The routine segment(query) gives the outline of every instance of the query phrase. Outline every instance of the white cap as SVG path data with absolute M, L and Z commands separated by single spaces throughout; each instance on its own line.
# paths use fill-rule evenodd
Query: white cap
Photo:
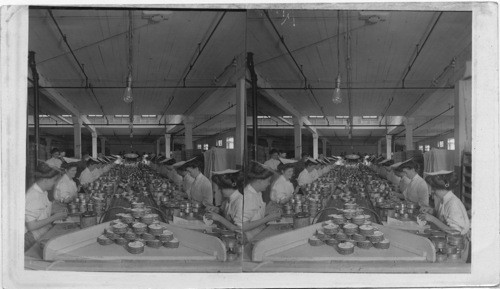
M 436 175 L 445 175 L 453 173 L 453 171 L 441 170 L 434 172 L 424 172 L 424 176 L 427 175 L 433 176 Z
M 289 159 L 279 158 L 280 162 L 282 162 L 284 164 L 292 163 L 296 163 L 297 161 L 298 160 Z
M 220 171 L 212 171 L 212 174 L 215 175 L 219 175 L 230 174 L 237 173 L 241 170 L 227 169 L 226 170 Z

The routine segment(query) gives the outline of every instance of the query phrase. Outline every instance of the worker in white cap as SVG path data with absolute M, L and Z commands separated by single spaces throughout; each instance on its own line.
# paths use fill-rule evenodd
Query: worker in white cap
M 290 180 L 293 177 L 296 160 L 280 159 L 281 163 L 278 167 L 278 171 L 280 172 L 280 175 L 276 181 L 272 184 L 270 197 L 271 201 L 281 204 L 287 203 L 293 196 L 294 193 L 297 193 L 300 187 L 298 185 L 295 189 Z
M 435 195 L 436 205 L 437 210 L 428 207 L 424 207 L 420 209 L 422 213 L 419 217 L 421 220 L 425 220 L 435 225 L 440 229 L 447 232 L 460 232 L 461 236 L 468 233 L 470 229 L 470 221 L 466 210 L 463 204 L 457 196 L 456 197 L 452 190 L 458 185 L 458 177 L 451 171 L 437 171 L 439 172 L 426 173 L 425 182 L 430 185 L 432 194 Z
M 239 171 L 240 170 L 223 170 L 225 171 L 212 172 L 213 189 L 220 192 L 224 199 L 223 206 L 221 206 L 221 213 L 211 212 L 206 213 L 206 217 L 222 224 L 223 226 L 232 231 L 241 231 L 243 222 L 243 196 L 240 192 L 243 182 L 243 178 Z

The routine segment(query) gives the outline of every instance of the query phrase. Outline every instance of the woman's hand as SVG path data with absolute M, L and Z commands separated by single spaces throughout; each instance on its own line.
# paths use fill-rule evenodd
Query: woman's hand
M 63 210 L 58 212 L 53 215 L 52 216 L 53 220 L 55 221 L 59 220 L 63 220 L 67 218 L 68 216 L 68 215 L 67 211 Z
M 206 218 L 209 219 L 216 221 L 219 221 L 219 223 L 221 219 L 223 219 L 225 218 L 220 215 L 214 212 L 209 212 L 205 214 Z
M 269 220 L 270 221 L 278 220 L 281 219 L 281 210 L 277 211 L 271 213 L 267 215 L 267 217 Z
M 424 212 L 425 213 L 421 213 L 418 217 L 420 220 L 424 220 L 430 222 L 435 223 L 436 219 L 437 218 L 432 215 Z
M 434 209 L 433 209 L 430 207 L 421 207 L 420 210 L 421 213 L 433 214 L 434 213 Z
M 218 213 L 220 212 L 220 208 L 215 206 L 209 205 L 205 205 L 205 211 L 208 212 L 214 213 Z

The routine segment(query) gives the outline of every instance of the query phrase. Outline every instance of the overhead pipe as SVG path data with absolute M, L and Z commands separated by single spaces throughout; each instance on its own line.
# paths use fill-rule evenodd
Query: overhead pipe
M 236 105 L 234 104 L 212 116 L 208 119 L 197 125 L 193 127 L 193 130 L 205 123 L 220 115 L 230 109 Z M 177 135 L 184 130 L 186 129 L 184 128 L 183 128 L 178 131 L 172 133 L 171 135 L 173 136 Z M 179 125 L 177 124 L 167 124 L 170 125 Z M 185 124 L 180 124 L 183 125 Z
M 32 71 L 34 91 L 34 114 L 35 138 L 35 164 L 39 157 L 39 84 L 38 86 L 39 81 L 39 77 L 36 66 L 35 57 L 35 51 L 29 51 L 28 59 L 31 70 Z M 28 141 L 29 143 L 29 138 Z
M 103 115 L 106 115 L 101 104 L 95 94 L 90 83 L 89 82 L 89 78 L 84 69 L 83 66 L 77 58 L 73 50 L 69 44 L 67 40 L 66 36 L 62 31 L 51 10 L 52 9 L 48 9 L 48 12 L 51 17 L 61 36 L 63 40 L 70 52 L 81 71 L 85 77 L 85 88 L 89 88 L 99 107 L 100 108 Z M 106 116 L 106 119 L 109 123 L 109 121 Z
M 339 127 L 342 128 L 346 126 L 344 125 L 311 125 L 303 124 L 304 127 L 317 128 Z M 260 124 L 259 127 L 293 127 L 293 123 L 292 125 L 288 124 Z M 353 127 L 385 127 L 385 125 L 373 124 L 368 124 L 362 125 L 364 124 L 360 124 L 358 125 L 350 125 Z M 389 125 L 392 126 L 398 127 L 402 127 L 405 125 Z M 246 125 L 249 127 L 252 125 Z
M 454 86 L 448 87 L 349 87 L 349 88 L 340 86 L 341 89 L 350 90 L 448 90 L 456 88 Z M 259 87 L 259 90 L 304 90 L 304 88 L 298 87 Z M 311 87 L 308 89 L 313 90 L 332 90 L 336 88 L 334 87 Z
M 253 52 L 247 52 L 247 66 L 251 76 L 252 103 L 252 110 L 253 144 L 254 149 L 253 152 L 253 160 L 257 161 L 258 135 L 258 128 L 257 107 L 258 103 L 257 98 L 257 76 L 254 67 L 253 56 Z
M 440 12 L 437 18 L 433 24 L 431 28 L 428 32 L 424 41 L 422 44 L 422 45 L 417 44 L 417 49 L 416 54 L 414 58 L 409 65 L 407 70 L 402 79 L 402 87 L 404 87 L 406 78 L 411 70 L 418 57 L 423 49 L 423 48 L 427 42 L 427 41 L 432 33 L 443 13 L 444 12 Z
M 185 70 L 186 72 L 184 77 L 180 79 L 177 83 L 177 87 L 182 81 L 183 83 L 184 88 L 186 87 L 186 83 L 185 82 L 189 74 L 197 60 L 200 56 L 202 52 L 214 33 L 221 21 L 225 15 L 226 11 L 224 11 L 224 13 L 215 27 L 212 31 L 209 37 L 205 43 L 203 47 L 198 53 L 194 62 L 193 64 L 189 63 L 189 65 Z M 167 103 L 162 110 L 160 121 L 161 122 L 165 116 L 168 110 L 174 99 L 177 88 L 175 88 L 170 97 Z
M 211 85 L 205 86 L 201 85 L 181 86 L 176 85 L 172 86 L 138 86 L 134 85 L 134 89 L 214 89 L 235 88 L 235 85 Z M 372 87 L 349 87 L 349 88 L 340 86 L 341 89 L 358 90 L 451 90 L 455 88 L 454 86 L 440 87 Z M 304 87 L 258 87 L 258 90 L 304 90 Z M 43 88 L 50 89 L 48 88 L 57 89 L 87 89 L 83 86 L 46 86 Z M 92 86 L 91 89 L 123 89 L 123 86 Z M 310 86 L 306 89 L 313 90 L 332 90 L 336 87 L 314 87 Z
M 227 11 L 224 11 L 222 15 L 219 19 L 216 25 L 205 42 L 203 46 L 198 52 L 198 54 L 193 62 L 193 63 L 190 64 L 189 69 L 185 75 L 183 79 L 183 83 L 185 87 L 186 80 L 192 69 L 196 63 L 202 53 L 207 45 L 223 19 L 226 14 Z
M 284 36 L 280 34 L 270 17 L 267 11 L 263 9 L 263 11 L 267 18 L 269 22 L 278 36 L 278 37 L 296 66 L 299 70 L 301 74 L 304 79 L 304 90 L 309 90 L 320 110 L 323 115 L 325 115 L 323 108 L 319 103 L 313 91 L 311 86 L 308 82 L 307 78 L 303 71 L 302 67 L 298 64 L 292 53 L 286 44 L 284 40 Z M 328 119 L 327 122 L 329 122 Z
M 433 117 L 427 121 L 423 123 L 412 130 L 414 131 L 430 122 L 439 117 L 450 110 L 454 108 L 453 104 L 452 106 L 451 106 L 447 109 L 439 114 Z M 404 132 L 407 129 L 402 129 L 404 130 L 392 135 L 396 136 Z

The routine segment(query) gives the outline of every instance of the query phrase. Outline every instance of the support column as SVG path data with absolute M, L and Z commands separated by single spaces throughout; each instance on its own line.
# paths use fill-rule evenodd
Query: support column
M 295 117 L 293 118 L 294 128 L 294 139 L 295 155 L 295 159 L 297 159 L 297 160 L 301 158 L 302 150 L 302 131 L 301 133 L 302 125 L 302 120 L 299 118 Z
M 78 159 L 81 159 L 82 155 L 81 140 L 81 130 L 82 122 L 79 116 L 78 114 L 78 116 L 74 116 L 72 117 L 74 130 L 74 157 Z
M 106 138 L 104 137 L 100 137 L 101 149 L 101 153 L 104 155 L 106 155 L 105 146 Z
M 243 168 L 245 158 L 246 128 L 246 98 L 245 77 L 239 79 L 236 83 L 236 127 L 234 143 L 235 155 L 236 159 L 235 160 L 236 168 Z
M 313 139 L 313 158 L 316 159 L 318 158 L 318 135 L 317 133 L 313 133 L 312 135 Z
M 382 138 L 378 140 L 377 147 L 377 155 L 381 155 L 382 153 L 382 144 L 383 138 Z
M 171 143 L 171 134 L 165 134 L 165 156 L 166 158 L 170 158 L 171 152 L 170 141 Z
M 186 116 L 185 121 L 184 119 L 185 131 L 185 148 L 186 150 L 190 150 L 193 149 L 193 143 L 192 139 L 193 129 L 194 118 L 191 116 Z
M 96 133 L 92 133 L 92 156 L 93 158 L 97 158 L 98 153 L 97 152 L 97 135 Z
M 52 141 L 52 138 L 48 137 L 45 137 L 46 146 L 45 150 L 46 152 L 46 156 L 49 156 L 48 158 L 50 158 L 50 153 L 51 149 L 52 149 L 51 145 Z
M 462 80 L 458 81 L 455 86 L 454 107 L 454 128 L 455 150 L 455 160 L 454 162 L 455 166 L 461 166 L 461 159 L 463 151 L 471 152 L 472 136 L 471 117 L 471 102 L 472 94 L 471 87 L 472 85 L 470 75 L 466 72 Z M 470 62 L 469 60 L 467 65 L 470 66 Z
M 386 135 L 386 159 L 391 159 L 392 157 L 392 135 L 388 135 L 390 134 Z
M 406 149 L 407 151 L 412 150 L 414 150 L 413 135 L 414 122 L 414 118 L 407 118 L 404 120 L 405 130 L 405 141 Z
M 327 155 L 327 140 L 328 139 L 324 138 L 322 140 L 322 153 L 325 158 Z

